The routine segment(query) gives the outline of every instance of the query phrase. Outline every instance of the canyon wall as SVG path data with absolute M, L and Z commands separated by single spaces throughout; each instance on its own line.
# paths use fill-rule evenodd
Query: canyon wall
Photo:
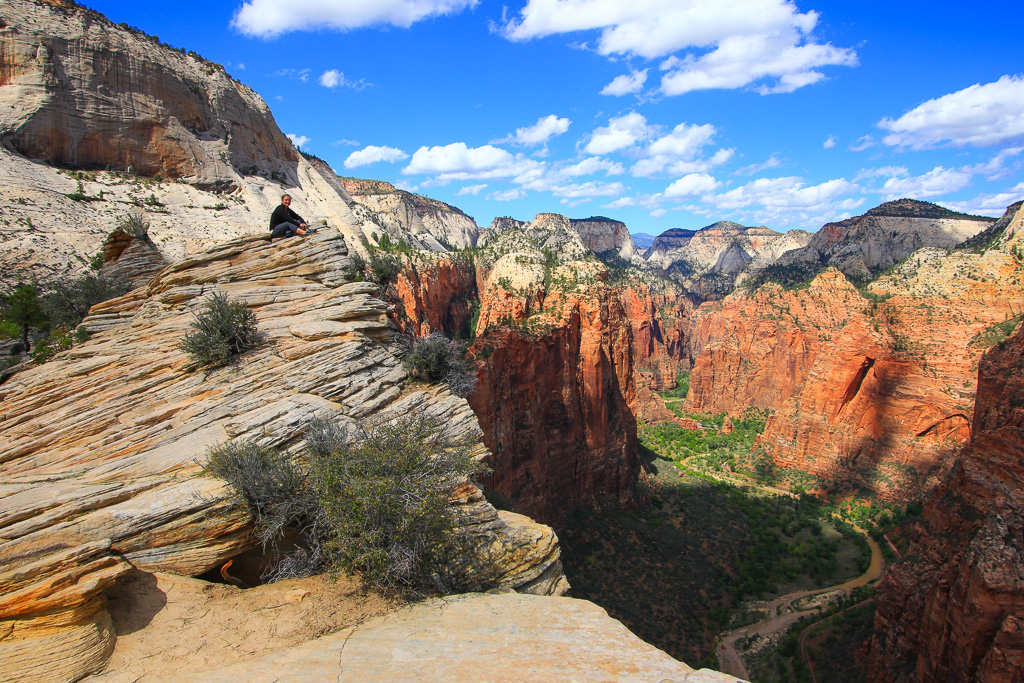
M 1001 235 L 985 249 L 922 249 L 860 293 L 836 270 L 823 271 L 806 289 L 787 290 L 770 283 L 752 292 L 737 292 L 721 302 L 703 304 L 694 315 L 690 343 L 695 358 L 687 407 L 692 410 L 738 413 L 749 405 L 774 412 L 758 444 L 778 465 L 806 470 L 827 482 L 863 487 L 887 497 L 909 498 L 935 485 L 943 463 L 969 438 L 977 362 L 985 347 L 983 340 L 1000 324 L 1022 313 L 1021 282 L 1024 272 L 1019 250 L 1022 216 L 1016 204 L 1000 219 Z
M 1024 488 L 1020 485 L 1024 478 L 1024 326 L 1011 337 L 989 350 L 980 363 L 972 437 L 950 472 L 925 506 L 923 521 L 914 528 L 909 552 L 882 577 L 876 599 L 875 634 L 870 651 L 870 674 L 873 681 L 978 681 L 982 683 L 1009 683 L 1024 679 Z
M 317 415 L 348 423 L 369 416 L 387 420 L 422 411 L 438 417 L 456 433 L 480 438 L 479 425 L 468 404 L 439 386 L 408 385 L 376 284 L 349 281 L 346 241 L 336 232 L 324 232 L 307 239 L 269 241 L 263 236 L 237 239 L 161 270 L 147 286 L 94 307 L 84 324 L 93 337 L 41 365 L 22 371 L 0 386 L 0 645 L 0 672 L 17 671 L 21 681 L 74 680 L 103 666 L 115 638 L 102 595 L 103 589 L 132 568 L 197 576 L 256 545 L 247 508 L 230 494 L 227 484 L 202 472 L 211 445 L 248 441 L 295 451 L 302 441 L 304 426 Z M 565 592 L 555 533 L 521 515 L 496 511 L 473 484 L 466 481 L 452 498 L 460 529 L 477 551 L 462 556 L 463 568 L 500 586 L 541 594 Z M 221 370 L 196 371 L 179 345 L 195 313 L 213 291 L 221 291 L 256 312 L 264 343 Z M 477 440 L 477 455 L 486 457 L 486 447 Z

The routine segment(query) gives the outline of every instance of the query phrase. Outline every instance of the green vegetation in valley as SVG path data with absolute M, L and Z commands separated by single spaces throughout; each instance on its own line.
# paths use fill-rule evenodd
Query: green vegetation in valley
M 983 348 L 987 349 L 1003 341 L 1011 335 L 1024 319 L 1024 313 L 1008 319 L 1006 321 L 992 325 L 976 335 L 970 342 L 970 346 Z
M 809 589 L 838 583 L 862 573 L 871 558 L 863 538 L 844 522 L 830 519 L 824 504 L 810 496 L 763 495 L 754 489 L 717 481 L 699 470 L 679 471 L 670 454 L 685 448 L 710 453 L 738 450 L 752 439 L 748 431 L 724 435 L 690 432 L 684 447 L 672 438 L 687 430 L 645 425 L 641 432 L 641 456 L 648 460 L 649 501 L 633 512 L 605 509 L 578 511 L 559 532 L 564 547 L 563 562 L 575 596 L 595 601 L 644 639 L 687 662 L 716 666 L 712 649 L 716 635 L 728 625 L 745 599 L 766 597 L 780 591 Z M 711 449 L 722 437 L 726 446 Z
M 657 392 L 663 399 L 684 399 L 688 396 L 689 390 L 689 385 L 690 371 L 687 370 L 678 372 L 676 379 L 676 388 L 667 391 Z
M 863 655 L 871 639 L 875 609 L 873 601 L 874 586 L 855 588 L 850 596 L 837 601 L 822 613 L 801 618 L 775 643 L 746 658 L 746 664 L 753 683 L 809 683 L 814 679 L 800 648 L 801 637 L 806 632 L 806 653 L 811 662 L 816 680 L 840 683 L 865 683 L 868 679 Z

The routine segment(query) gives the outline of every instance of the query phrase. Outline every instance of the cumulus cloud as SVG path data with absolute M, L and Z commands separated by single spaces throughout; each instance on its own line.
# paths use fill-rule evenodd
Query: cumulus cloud
M 626 149 L 647 138 L 653 131 L 647 124 L 645 117 L 635 112 L 632 112 L 623 116 L 611 118 L 608 125 L 594 130 L 584 150 L 587 154 L 601 155 Z
M 848 149 L 851 151 L 863 151 L 877 145 L 876 141 L 872 135 L 868 134 L 861 137 L 851 144 Z
M 762 171 L 779 167 L 783 162 L 773 154 L 765 161 L 761 163 L 753 164 L 740 168 L 735 171 L 735 175 L 753 175 Z
M 336 69 L 330 69 L 322 73 L 318 80 L 322 86 L 333 89 L 333 88 L 344 87 L 358 89 L 363 89 L 367 85 L 363 79 L 355 81 L 346 78 L 343 72 Z
M 806 186 L 803 179 L 798 177 L 781 177 L 779 178 L 761 178 L 726 192 L 706 197 L 704 201 L 720 209 L 736 209 L 757 206 L 778 210 L 801 209 L 819 210 L 834 202 L 840 197 L 856 190 L 856 186 L 842 178 L 827 181 L 818 185 Z
M 502 139 L 492 141 L 492 143 L 508 143 L 526 146 L 535 146 L 547 143 L 551 138 L 566 133 L 572 121 L 567 118 L 561 118 L 554 115 L 539 118 L 535 125 L 522 128 L 517 128 L 515 133 Z
M 506 38 L 519 41 L 581 31 L 601 31 L 596 50 L 605 56 L 630 55 L 651 59 L 670 57 L 661 64 L 668 73 L 662 78 L 661 91 L 670 96 L 701 89 L 743 87 L 761 80 L 760 93 L 790 92 L 825 78 L 818 68 L 831 65 L 857 65 L 856 51 L 815 42 L 812 33 L 819 19 L 815 11 L 800 13 L 790 0 L 732 0 L 726 4 L 717 0 L 530 0 L 517 16 L 500 27 Z M 689 50 L 681 59 L 673 53 Z
M 434 175 L 439 183 L 454 180 L 487 179 L 494 178 L 513 178 L 520 182 L 526 182 L 532 177 L 543 173 L 544 167 L 542 163 L 519 154 L 514 155 L 506 150 L 489 145 L 470 149 L 463 141 L 443 146 L 421 147 L 413 154 L 409 164 L 402 171 L 403 175 L 424 174 Z
M 667 187 L 664 192 L 664 196 L 669 199 L 688 198 L 700 196 L 710 193 L 717 189 L 722 184 L 711 175 L 702 173 L 691 173 L 677 180 Z
M 829 149 L 834 148 L 836 144 L 836 139 L 834 135 L 830 135 L 823 143 L 823 149 Z
M 957 146 L 994 146 L 1024 137 L 1024 76 L 1005 75 L 997 81 L 983 85 L 977 84 L 926 102 L 911 110 L 895 120 L 887 118 L 881 120 L 877 125 L 891 133 L 881 140 L 887 145 L 923 149 L 945 144 Z
M 734 149 L 721 149 L 709 159 L 703 158 L 703 149 L 711 143 L 717 130 L 712 124 L 694 124 L 680 123 L 671 132 L 653 140 L 643 151 L 644 157 L 635 163 L 631 170 L 632 175 L 636 177 L 650 177 L 667 171 L 675 176 L 695 172 L 705 172 L 728 161 L 734 154 Z
M 944 202 L 945 207 L 965 213 L 998 217 L 1002 215 L 1008 206 L 1024 198 L 1024 181 L 1003 192 L 988 194 L 981 194 L 971 200 L 960 202 Z
M 605 183 L 594 181 L 584 183 L 570 184 L 555 186 L 550 188 L 551 193 L 557 197 L 578 198 L 589 198 L 603 196 L 617 196 L 623 194 L 626 189 L 621 182 Z
M 307 136 L 290 133 L 286 135 L 292 142 L 295 147 L 299 148 L 307 144 L 312 140 Z
M 514 188 L 509 190 L 493 192 L 486 196 L 486 200 L 499 201 L 510 201 L 519 199 L 525 197 L 525 192 L 520 188 Z
M 600 91 L 601 95 L 620 96 L 638 92 L 642 89 L 648 74 L 648 69 L 642 70 L 633 70 L 631 73 L 618 76 Z
M 480 192 L 487 187 L 487 184 L 476 184 L 474 185 L 465 186 L 456 191 L 456 196 L 474 195 L 473 196 L 479 195 Z
M 406 159 L 410 156 L 402 150 L 394 147 L 369 145 L 362 149 L 354 152 L 348 156 L 344 162 L 345 169 L 351 169 L 379 162 L 394 162 Z
M 960 190 L 968 186 L 972 176 L 971 172 L 961 169 L 947 169 L 941 166 L 937 166 L 927 173 L 917 176 L 892 177 L 886 180 L 879 192 L 888 200 L 906 197 L 917 199 L 923 199 L 942 195 Z
M 231 26 L 243 34 L 252 37 L 270 38 L 293 31 L 327 28 L 345 31 L 364 27 L 390 25 L 407 28 L 417 21 L 430 17 L 454 14 L 476 6 L 479 0 L 246 0 L 233 17 Z

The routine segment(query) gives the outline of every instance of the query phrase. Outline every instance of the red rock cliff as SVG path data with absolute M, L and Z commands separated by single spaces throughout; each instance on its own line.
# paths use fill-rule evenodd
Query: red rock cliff
M 950 473 L 925 506 L 924 522 L 918 525 L 907 560 L 890 568 L 879 585 L 874 639 L 871 650 L 871 681 L 973 681 L 999 683 L 1024 680 L 1024 488 L 1020 485 L 1024 478 L 1024 327 L 1010 339 L 987 352 L 980 366 L 972 437 Z

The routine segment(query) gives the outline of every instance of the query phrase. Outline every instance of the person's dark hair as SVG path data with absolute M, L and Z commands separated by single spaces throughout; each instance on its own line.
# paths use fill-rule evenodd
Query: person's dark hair
M 282 203 L 285 198 L 290 198 L 291 196 L 291 195 L 286 193 L 281 196 Z

